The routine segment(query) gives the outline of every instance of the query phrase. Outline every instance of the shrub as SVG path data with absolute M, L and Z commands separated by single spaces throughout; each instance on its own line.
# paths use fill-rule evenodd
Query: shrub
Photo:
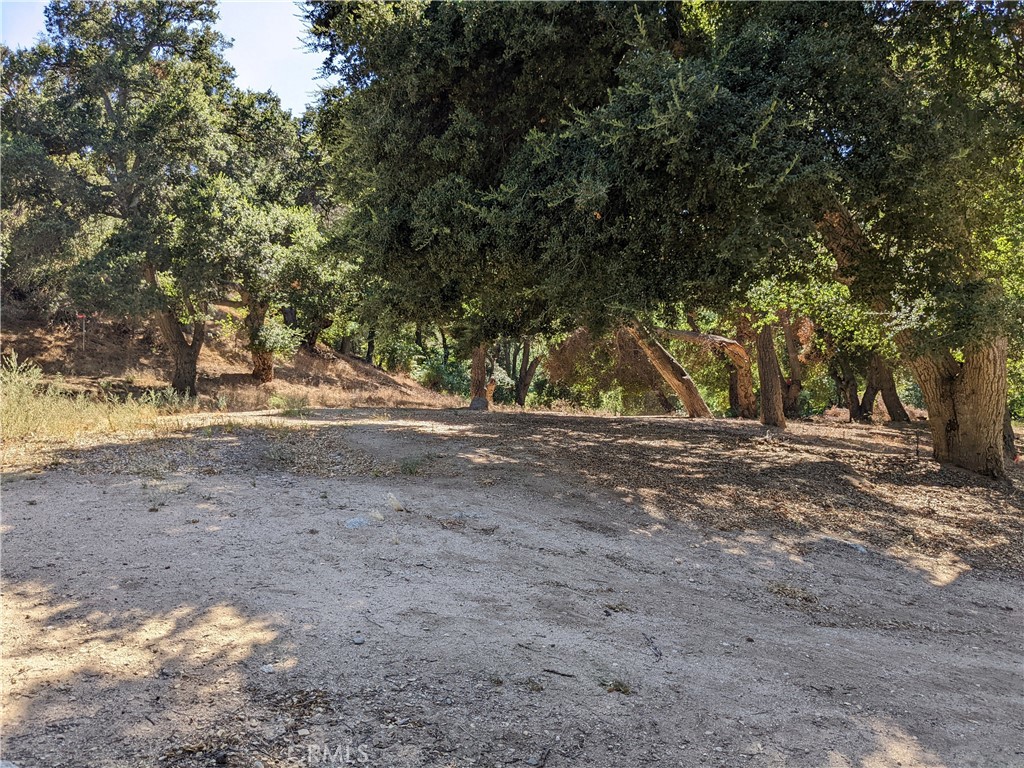
M 419 356 L 414 362 L 412 366 L 411 374 L 422 386 L 440 392 L 468 396 L 470 385 L 470 379 L 467 367 L 464 362 L 451 359 L 445 364 L 441 351 L 431 350 L 428 354 Z

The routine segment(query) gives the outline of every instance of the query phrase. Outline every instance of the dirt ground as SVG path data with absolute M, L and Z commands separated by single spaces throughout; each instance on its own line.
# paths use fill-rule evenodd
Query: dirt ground
M 190 423 L 175 433 L 64 450 L 47 467 L 7 473 L 3 488 L 3 757 L 21 768 L 164 766 L 624 766 L 990 767 L 1024 765 L 1021 577 L 1024 470 L 1014 466 L 1010 484 L 986 481 L 930 462 L 921 426 L 897 429 L 798 423 L 785 435 L 769 435 L 759 425 L 664 418 L 598 418 L 537 414 L 379 409 L 311 412 L 306 418 L 237 417 L 228 423 Z

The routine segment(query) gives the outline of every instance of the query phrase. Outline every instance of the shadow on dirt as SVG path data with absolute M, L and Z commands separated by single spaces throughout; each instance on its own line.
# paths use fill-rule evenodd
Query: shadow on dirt
M 21 766 L 253 766 L 384 765 L 664 766 L 718 764 L 823 766 L 1012 764 L 1021 754 L 1012 715 L 1019 681 L 1012 673 L 1019 611 L 1005 597 L 1018 587 L 1024 512 L 1019 475 L 1009 484 L 982 480 L 914 456 L 914 432 L 845 434 L 841 429 L 769 435 L 758 425 L 666 419 L 617 419 L 510 413 L 370 409 L 312 412 L 304 419 L 211 423 L 159 438 L 66 451 L 41 476 L 18 476 L 5 491 L 5 755 Z M 397 509 L 371 539 L 341 529 L 386 487 L 412 501 L 416 514 Z M 78 487 L 68 499 L 47 496 L 47 476 Z M 353 645 L 349 625 L 378 633 L 377 644 Z M 308 520 L 329 520 L 343 535 L 310 526 Z M 451 509 L 430 506 L 439 489 Z M 129 546 L 104 549 L 111 536 Z M 336 625 L 322 622 L 329 605 Z

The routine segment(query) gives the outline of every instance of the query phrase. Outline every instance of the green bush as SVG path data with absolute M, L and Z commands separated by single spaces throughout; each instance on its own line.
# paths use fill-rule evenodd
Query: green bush
M 251 346 L 255 352 L 271 352 L 286 357 L 291 357 L 298 349 L 302 341 L 302 334 L 300 330 L 286 326 L 280 319 L 275 317 L 267 319 L 259 331 Z
M 470 381 L 469 372 L 465 363 L 451 358 L 445 363 L 440 350 L 431 350 L 428 354 L 417 356 L 412 365 L 411 374 L 421 385 L 435 391 L 459 395 L 468 396 L 470 387 Z

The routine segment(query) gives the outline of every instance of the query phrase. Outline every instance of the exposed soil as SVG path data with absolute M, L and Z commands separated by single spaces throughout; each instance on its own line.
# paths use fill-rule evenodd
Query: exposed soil
M 289 359 L 276 361 L 274 381 L 262 385 L 252 378 L 252 358 L 227 321 L 233 316 L 231 308 L 213 308 L 214 318 L 208 326 L 207 339 L 200 353 L 198 371 L 199 405 L 207 410 L 242 411 L 276 407 L 274 399 L 325 407 L 375 406 L 380 407 L 441 407 L 458 405 L 458 399 L 425 389 L 409 376 L 384 372 L 358 358 L 336 354 L 321 344 L 313 354 L 303 349 Z M 83 327 L 75 322 L 47 322 L 34 310 L 13 300 L 4 302 L 0 346 L 3 356 L 15 354 L 20 361 L 32 361 L 50 378 L 59 375 L 62 387 L 72 392 L 137 395 L 147 390 L 167 388 L 173 363 L 156 327 L 144 320 L 133 324 L 90 316 Z
M 918 424 L 901 429 L 797 423 L 783 436 L 737 422 L 380 409 L 314 412 L 305 420 L 250 416 L 215 425 L 204 415 L 170 436 L 116 440 L 65 450 L 47 467 L 9 473 L 3 486 L 3 757 L 22 767 L 344 765 L 403 766 L 998 766 L 1024 766 L 1021 568 L 1024 470 L 1014 466 L 1010 483 L 991 482 L 931 463 Z

